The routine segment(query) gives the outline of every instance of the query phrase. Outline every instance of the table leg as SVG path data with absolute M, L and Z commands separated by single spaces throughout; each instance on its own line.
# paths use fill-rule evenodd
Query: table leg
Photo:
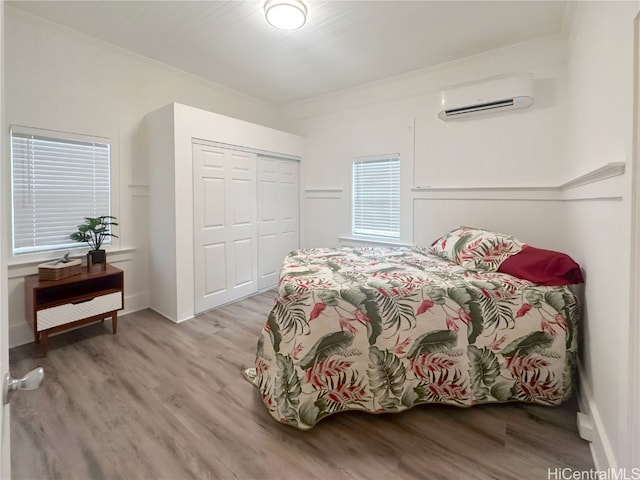
M 117 312 L 114 312 L 112 316 L 112 324 L 113 334 L 116 334 L 117 330 Z

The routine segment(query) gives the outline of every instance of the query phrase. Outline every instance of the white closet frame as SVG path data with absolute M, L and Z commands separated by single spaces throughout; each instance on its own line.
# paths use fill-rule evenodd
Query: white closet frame
M 150 307 L 175 323 L 194 317 L 195 312 L 194 291 L 195 275 L 194 266 L 193 141 L 204 141 L 265 155 L 275 156 L 291 160 L 301 160 L 304 150 L 304 139 L 296 135 L 218 114 L 174 103 L 147 115 L 143 130 L 145 134 L 150 193 L 149 197 L 150 265 Z

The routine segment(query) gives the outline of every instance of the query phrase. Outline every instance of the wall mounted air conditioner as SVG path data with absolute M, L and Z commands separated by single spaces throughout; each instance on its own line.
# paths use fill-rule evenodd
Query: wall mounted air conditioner
M 476 115 L 501 112 L 529 107 L 533 102 L 533 78 L 531 74 L 517 76 L 505 77 L 452 89 L 441 93 L 442 110 L 438 114 L 439 118 L 446 121 L 458 119 Z

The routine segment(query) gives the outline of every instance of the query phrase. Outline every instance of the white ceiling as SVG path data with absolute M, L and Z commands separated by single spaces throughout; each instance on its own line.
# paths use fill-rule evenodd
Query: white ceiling
M 305 0 L 309 11 L 307 24 L 301 29 L 291 32 L 278 31 L 267 24 L 263 14 L 264 1 L 104 1 L 6 1 L 7 4 L 107 42 L 205 78 L 234 90 L 276 105 L 281 105 L 424 68 L 490 50 L 552 34 L 561 33 L 568 1 L 323 1 Z

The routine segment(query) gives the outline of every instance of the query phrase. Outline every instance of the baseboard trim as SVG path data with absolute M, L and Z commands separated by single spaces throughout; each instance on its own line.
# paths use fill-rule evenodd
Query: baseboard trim
M 30 343 L 34 341 L 33 333 L 31 329 L 25 321 L 21 323 L 12 325 L 9 325 L 9 348 L 11 348 L 23 345 Z
M 174 319 L 170 316 L 164 313 L 164 312 L 153 306 L 149 306 L 149 309 L 153 311 L 158 314 L 165 319 L 173 323 L 179 323 L 178 321 Z
M 589 416 L 581 412 L 577 412 L 577 421 L 579 434 L 582 439 L 590 443 L 594 441 L 594 433 L 593 424 Z
M 598 408 L 593 395 L 591 387 L 580 362 L 578 362 L 579 387 L 578 392 L 578 401 L 582 418 L 579 417 L 578 429 L 588 424 L 591 428 L 590 433 L 592 440 L 590 444 L 590 448 L 596 470 L 602 471 L 610 468 L 614 470 L 618 468 L 613 450 L 600 416 Z
M 139 311 L 149 308 L 149 293 L 147 292 L 131 295 L 125 295 L 124 302 L 124 309 L 118 315 L 125 315 Z

